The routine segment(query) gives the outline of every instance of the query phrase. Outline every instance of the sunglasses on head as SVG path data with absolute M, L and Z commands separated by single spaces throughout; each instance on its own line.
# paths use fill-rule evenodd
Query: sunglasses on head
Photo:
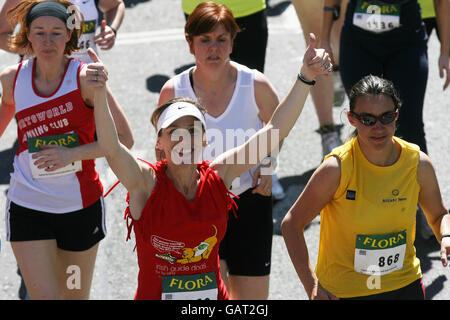
M 392 123 L 396 118 L 399 112 L 395 111 L 389 111 L 377 116 L 371 114 L 365 113 L 358 114 L 352 111 L 350 111 L 350 115 L 355 118 L 359 120 L 363 125 L 369 126 L 373 126 L 379 120 L 382 124 L 386 125 Z

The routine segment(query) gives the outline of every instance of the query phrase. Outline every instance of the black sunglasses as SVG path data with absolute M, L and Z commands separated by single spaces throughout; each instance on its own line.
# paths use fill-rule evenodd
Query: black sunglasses
M 357 119 L 364 125 L 369 126 L 374 126 L 378 119 L 382 124 L 386 125 L 392 123 L 396 118 L 399 112 L 395 111 L 389 111 L 380 115 L 381 116 L 376 116 L 371 114 L 365 113 L 358 114 L 352 111 L 350 111 L 350 115 Z

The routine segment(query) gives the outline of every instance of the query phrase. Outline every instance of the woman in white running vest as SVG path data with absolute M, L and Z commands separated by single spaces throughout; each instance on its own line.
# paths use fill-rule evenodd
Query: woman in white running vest
M 185 34 L 191 52 L 195 57 L 196 65 L 171 79 L 162 88 L 159 99 L 159 106 L 174 97 L 188 97 L 198 101 L 207 110 L 206 119 L 208 146 L 204 149 L 203 158 L 212 161 L 220 154 L 245 142 L 269 121 L 278 103 L 278 98 L 274 88 L 266 77 L 257 70 L 251 70 L 243 65 L 230 61 L 230 57 L 233 47 L 233 41 L 239 29 L 230 10 L 225 5 L 218 5 L 212 2 L 205 2 L 198 5 L 189 16 L 185 26 Z M 222 276 L 226 281 L 231 299 L 268 299 L 268 294 L 273 226 L 271 193 L 272 185 L 271 172 L 255 162 L 255 167 L 243 174 L 233 182 L 231 192 L 239 197 L 236 201 L 238 206 L 237 217 L 230 215 L 226 234 L 220 245 L 220 253 Z M 266 164 L 275 158 L 269 157 Z
M 6 212 L 7 238 L 10 243 L 26 284 L 31 299 L 88 299 L 98 245 L 106 234 L 102 193 L 103 189 L 93 159 L 103 155 L 94 137 L 95 127 L 93 110 L 94 100 L 94 86 L 104 86 L 108 75 L 101 64 L 93 64 L 89 66 L 69 56 L 77 47 L 81 29 L 69 27 L 68 20 L 79 15 L 75 10 L 71 16 L 66 9 L 72 4 L 66 0 L 49 1 L 23 0 L 11 10 L 12 19 L 22 25 L 21 30 L 11 38 L 11 48 L 22 50 L 32 58 L 23 61 L 19 64 L 8 67 L 0 75 L 3 92 L 0 102 L 0 137 L 14 116 L 17 120 L 19 149 L 14 159 L 14 171 L 11 175 Z M 37 162 L 34 155 L 47 145 L 64 145 L 70 154 L 72 145 L 80 152 L 70 156 L 71 163 L 55 170 L 53 162 Z
M 117 32 L 122 22 L 125 12 L 125 6 L 122 0 L 72 0 L 71 2 L 78 7 L 84 18 L 84 27 L 78 43 L 78 51 L 72 53 L 71 57 L 87 63 L 92 62 L 86 51 L 89 47 L 98 53 L 97 47 L 103 50 L 109 50 L 114 46 Z M 130 149 L 134 143 L 131 128 L 123 110 L 113 95 L 109 87 L 107 85 L 107 99 L 118 131 L 120 142 Z M 7 18 L 7 11 L 12 8 L 20 2 L 20 0 L 6 0 L 0 11 L 0 49 L 13 53 L 24 54 L 16 49 L 13 51 L 8 45 L 10 37 L 13 33 L 13 27 L 9 22 Z M 99 22 L 99 9 L 103 13 L 104 19 Z M 95 34 L 100 26 L 100 34 Z M 62 160 L 62 154 L 57 156 Z
M 123 19 L 125 11 L 125 6 L 122 0 L 72 0 L 71 2 L 76 5 L 83 15 L 84 23 L 83 31 L 78 42 L 78 51 L 72 53 L 71 57 L 88 63 L 92 62 L 86 50 L 90 47 L 97 53 L 97 46 L 104 50 L 109 50 L 114 46 L 117 32 Z M 115 121 L 121 143 L 131 149 L 134 143 L 131 128 L 123 110 L 114 97 L 109 87 L 107 85 L 107 97 L 111 112 Z M 21 52 L 12 52 L 8 44 L 10 37 L 13 33 L 13 29 L 7 18 L 7 11 L 19 3 L 21 0 L 6 0 L 0 10 L 0 49 L 15 53 L 23 53 Z M 65 148 L 55 148 L 46 150 L 40 153 L 41 158 L 40 161 L 45 162 L 52 161 L 52 166 L 55 170 L 60 168 L 71 162 Z M 18 296 L 22 299 L 26 299 L 26 288 L 22 278 Z M 99 19 L 99 9 L 103 14 L 104 18 L 100 23 Z M 100 33 L 96 36 L 95 34 L 100 26 Z M 76 148 L 74 150 L 81 151 Z

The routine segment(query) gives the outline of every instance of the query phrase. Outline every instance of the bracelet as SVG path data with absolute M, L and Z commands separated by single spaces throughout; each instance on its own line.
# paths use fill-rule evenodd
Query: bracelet
M 446 237 L 450 237 L 450 233 L 446 233 L 442 235 L 441 238 L 441 239 Z
M 311 86 L 315 85 L 316 81 L 314 80 L 310 81 L 306 79 L 302 73 L 299 73 L 298 75 L 298 79 L 302 82 L 306 84 Z
M 275 163 L 275 166 L 277 161 L 276 158 L 270 155 L 269 155 L 262 159 L 260 163 L 262 167 L 270 167 L 274 165 Z
M 114 33 L 116 37 L 117 35 L 117 30 L 111 26 L 109 26 Z
M 323 9 L 324 11 L 328 11 L 333 13 L 333 20 L 335 20 L 339 19 L 340 13 L 340 5 L 336 5 L 332 7 L 326 6 L 324 6 Z

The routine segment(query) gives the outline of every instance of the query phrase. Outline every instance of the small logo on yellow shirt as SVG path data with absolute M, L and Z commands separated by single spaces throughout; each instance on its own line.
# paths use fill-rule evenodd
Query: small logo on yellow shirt
M 382 201 L 384 203 L 394 203 L 404 201 L 408 199 L 405 197 L 400 197 L 400 191 L 397 189 L 393 189 L 391 193 L 393 197 L 394 198 L 389 197 L 387 198 L 383 198 Z
M 346 199 L 351 200 L 355 200 L 356 198 L 356 191 L 352 190 L 347 190 Z

